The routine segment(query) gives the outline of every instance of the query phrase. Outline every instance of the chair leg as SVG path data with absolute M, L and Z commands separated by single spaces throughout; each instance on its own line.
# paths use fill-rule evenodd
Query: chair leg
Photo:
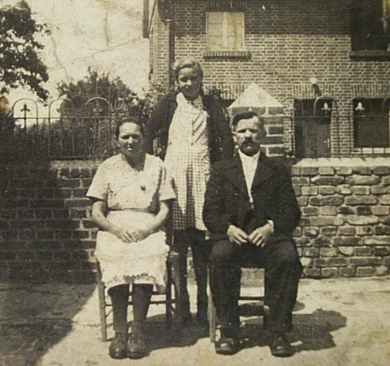
M 180 266 L 179 259 L 179 255 L 177 252 L 171 251 L 169 255 L 169 261 L 171 269 L 170 273 L 171 275 L 171 285 L 173 285 L 174 291 L 175 314 L 177 315 L 177 312 L 178 300 L 181 292 L 180 291 L 181 286 L 179 264 Z
M 101 328 L 102 341 L 105 342 L 107 341 L 107 320 L 106 309 L 105 288 L 105 284 L 102 280 L 102 274 L 99 261 L 97 261 L 97 283 L 98 293 L 99 309 Z
M 98 288 L 99 308 L 100 317 L 101 329 L 102 341 L 105 342 L 107 341 L 107 322 L 105 309 L 106 305 L 105 300 L 105 286 L 104 282 L 99 281 L 98 284 Z
M 208 299 L 208 307 L 209 333 L 210 341 L 215 344 L 216 332 L 216 309 L 211 294 L 209 294 Z
M 171 252 L 167 261 L 167 281 L 165 298 L 166 324 L 169 329 L 172 325 L 172 317 L 174 309 L 173 305 L 176 301 L 172 299 L 172 286 L 175 290 L 175 298 L 176 300 L 178 291 L 177 286 L 180 286 L 180 282 L 179 279 L 174 279 L 175 274 L 177 274 L 177 278 L 179 278 L 179 270 L 178 253 L 174 252 Z M 101 328 L 102 341 L 105 342 L 107 341 L 107 317 L 106 310 L 105 287 L 105 283 L 101 281 L 101 275 L 100 268 L 98 265 L 98 274 L 97 283 L 98 293 L 99 309 Z
M 167 262 L 167 277 L 166 292 L 165 297 L 166 295 L 166 302 L 165 300 L 166 308 L 166 326 L 171 329 L 172 323 L 172 308 L 173 310 L 172 302 L 173 304 L 172 297 L 172 268 L 171 259 L 169 258 Z

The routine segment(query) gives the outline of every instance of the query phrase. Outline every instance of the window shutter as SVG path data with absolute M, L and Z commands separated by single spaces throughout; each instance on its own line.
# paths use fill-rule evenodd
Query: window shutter
M 223 13 L 219 12 L 208 12 L 207 15 L 207 49 L 222 49 L 223 45 Z
M 244 13 L 231 12 L 225 13 L 227 19 L 226 24 L 226 30 L 227 48 L 236 50 L 244 47 L 243 40 L 244 42 L 244 33 L 243 33 L 245 25 L 244 22 Z

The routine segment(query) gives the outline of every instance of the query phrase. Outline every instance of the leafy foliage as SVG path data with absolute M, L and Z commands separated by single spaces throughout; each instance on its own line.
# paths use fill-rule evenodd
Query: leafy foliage
M 155 103 L 158 88 L 153 88 L 143 96 L 134 92 L 124 84 L 120 78 L 111 78 L 109 73 L 99 72 L 90 68 L 86 77 L 76 82 L 62 82 L 58 84 L 58 90 L 61 97 L 65 98 L 62 103 L 60 109 L 61 118 L 53 124 L 51 130 L 53 145 L 53 149 L 57 149 L 57 154 L 64 155 L 92 157 L 105 157 L 115 152 L 115 143 L 112 138 L 117 120 L 123 117 L 134 116 L 146 124 L 149 117 L 149 114 Z
M 47 66 L 39 59 L 39 51 L 43 49 L 43 45 L 36 40 L 36 36 L 40 34 L 42 35 L 50 33 L 45 25 L 37 23 L 31 16 L 31 10 L 26 1 L 20 1 L 17 5 L 0 8 L 0 76 L 1 88 L 0 92 L 5 92 L 9 88 L 16 88 L 19 86 L 27 87 L 41 98 L 46 100 L 48 96 L 48 91 L 41 85 L 48 80 Z
M 74 109 L 80 111 L 94 98 L 103 98 L 107 102 L 107 106 L 111 114 L 115 115 L 115 119 L 125 116 L 136 116 L 146 124 L 150 113 L 156 102 L 158 97 L 163 94 L 163 89 L 157 86 L 153 86 L 148 93 L 141 95 L 134 92 L 118 77 L 112 79 L 109 73 L 101 73 L 88 67 L 88 75 L 83 79 L 76 82 L 60 82 L 57 87 L 60 96 L 65 98 L 69 101 Z M 63 114 L 65 114 L 67 101 L 63 105 Z
M 98 71 L 88 68 L 88 75 L 84 78 L 76 82 L 62 82 L 58 84 L 57 88 L 60 96 L 65 97 L 71 101 L 74 107 L 78 109 L 84 106 L 91 98 L 98 97 L 106 99 L 109 103 L 111 107 L 117 106 L 119 102 L 125 99 L 132 99 L 136 97 L 136 94 L 125 85 L 120 78 L 111 79 L 109 73 L 102 72 L 100 75 Z
M 10 132 L 8 142 L 3 149 L 0 142 L 0 150 L 2 150 L 3 161 L 28 161 L 52 159 L 86 159 L 105 158 L 116 152 L 116 145 L 113 137 L 116 121 L 125 116 L 135 116 L 145 123 L 160 96 L 164 93 L 164 89 L 157 86 L 150 88 L 148 92 L 137 94 L 130 89 L 118 78 L 111 79 L 108 73 L 102 73 L 89 69 L 87 77 L 75 82 L 62 82 L 57 86 L 62 100 L 51 108 L 50 120 L 40 120 L 39 124 L 15 125 L 11 116 L 9 123 L 3 126 L 10 126 Z M 53 108 L 59 105 L 58 109 Z
M 80 155 L 86 157 L 105 157 L 114 153 L 116 146 L 113 137 L 116 121 L 124 117 L 136 117 L 146 125 L 149 116 L 157 101 L 164 91 L 161 87 L 155 86 L 151 87 L 147 93 L 136 93 L 124 84 L 120 78 L 111 78 L 109 73 L 96 71 L 90 68 L 86 77 L 76 82 L 61 82 L 58 86 L 58 90 L 61 97 L 65 98 L 60 107 L 61 118 L 52 126 L 53 139 L 57 141 L 53 146 L 61 147 L 61 155 L 67 154 L 74 156 Z

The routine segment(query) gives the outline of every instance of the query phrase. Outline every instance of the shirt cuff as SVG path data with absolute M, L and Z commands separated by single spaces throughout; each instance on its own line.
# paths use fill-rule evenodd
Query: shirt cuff
M 273 234 L 274 230 L 274 224 L 273 220 L 268 220 L 267 223 L 271 226 L 272 232 Z

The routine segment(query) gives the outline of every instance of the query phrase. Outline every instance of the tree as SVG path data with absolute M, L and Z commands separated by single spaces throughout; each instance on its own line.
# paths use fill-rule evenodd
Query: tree
M 61 118 L 52 125 L 50 135 L 53 154 L 64 155 L 73 155 L 95 157 L 100 157 L 112 154 L 115 148 L 112 138 L 116 120 L 126 116 L 135 116 L 146 124 L 150 113 L 155 103 L 156 95 L 160 92 L 158 88 L 154 88 L 143 96 L 132 91 L 119 77 L 111 78 L 109 73 L 97 71 L 89 68 L 87 76 L 75 82 L 62 82 L 57 85 L 59 95 L 65 99 L 61 104 L 60 110 Z
M 113 106 L 117 104 L 120 99 L 134 97 L 135 95 L 121 80 L 120 78 L 111 79 L 109 73 L 102 72 L 100 75 L 98 71 L 88 68 L 88 75 L 82 79 L 75 82 L 67 82 L 63 81 L 58 84 L 57 88 L 60 96 L 64 96 L 72 102 L 75 108 L 82 107 L 90 98 L 99 97 L 106 99 Z
M 75 82 L 68 82 L 62 81 L 57 86 L 60 97 L 64 97 L 68 100 L 62 103 L 62 115 L 65 116 L 69 107 L 68 101 L 70 101 L 72 106 L 77 114 L 82 114 L 89 113 L 87 105 L 92 98 L 103 98 L 104 100 L 97 100 L 88 106 L 91 108 L 99 106 L 105 110 L 101 112 L 105 115 L 111 115 L 117 111 L 120 105 L 126 104 L 130 105 L 137 97 L 135 93 L 123 83 L 120 78 L 111 78 L 109 73 L 104 72 L 100 73 L 92 68 L 88 68 L 88 75 L 82 79 Z
M 133 92 L 119 77 L 111 78 L 109 73 L 104 72 L 100 73 L 92 68 L 88 68 L 88 73 L 86 77 L 76 82 L 62 82 L 57 85 L 57 89 L 61 97 L 64 97 L 71 102 L 73 107 L 78 110 L 84 107 L 89 100 L 96 97 L 103 98 L 108 102 L 108 107 L 112 115 L 115 115 L 115 118 L 119 118 L 125 115 L 137 116 L 142 121 L 146 124 L 150 113 L 155 104 L 158 97 L 164 93 L 163 88 L 156 86 L 150 88 L 149 92 L 143 95 Z M 64 108 L 67 103 L 63 103 Z
M 41 85 L 48 80 L 47 66 L 40 60 L 39 51 L 43 49 L 43 45 L 36 40 L 36 35 L 44 35 L 50 33 L 46 25 L 37 23 L 31 16 L 31 10 L 27 2 L 23 0 L 13 7 L 7 6 L 0 9 L 0 93 L 6 92 L 8 88 L 26 87 L 46 101 L 49 92 Z

